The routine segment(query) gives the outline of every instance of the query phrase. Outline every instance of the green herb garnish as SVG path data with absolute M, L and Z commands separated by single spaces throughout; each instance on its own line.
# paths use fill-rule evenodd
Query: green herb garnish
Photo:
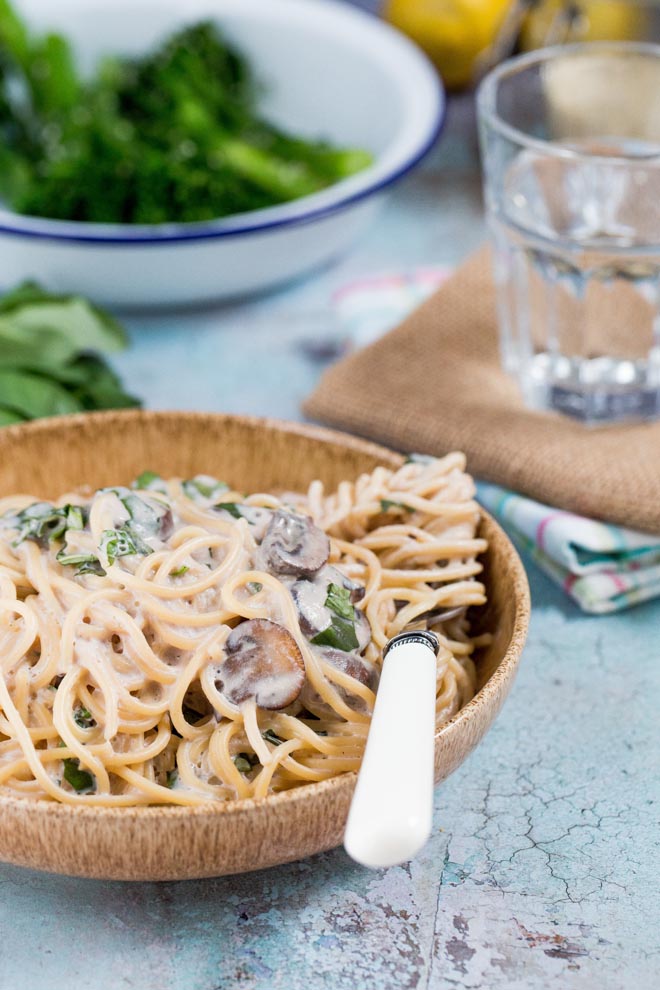
M 395 510 L 412 513 L 416 510 L 407 504 L 382 498 L 380 501 L 381 512 L 386 512 Z
M 50 542 L 62 540 L 68 528 L 76 530 L 84 529 L 84 517 L 80 507 L 68 505 L 57 508 L 48 503 L 43 502 L 30 505 L 16 515 L 9 514 L 5 517 L 10 524 L 19 530 L 19 534 L 13 542 L 13 546 L 17 547 L 25 540 L 31 540 L 45 546 Z
M 350 590 L 336 584 L 332 583 L 328 585 L 325 606 L 339 616 L 354 621 L 355 619 L 355 610 L 350 598 Z
M 263 584 L 259 582 L 253 582 L 251 581 L 246 584 L 246 586 L 252 595 L 259 593 L 263 588 Z
M 285 741 L 275 734 L 273 730 L 268 729 L 262 732 L 262 737 L 267 741 L 275 745 L 279 745 Z
M 259 760 L 256 754 L 250 754 L 243 752 L 233 757 L 234 764 L 239 772 L 246 774 L 250 772 L 254 766 L 258 764 Z
M 160 475 L 152 471 L 148 470 L 143 472 L 136 478 L 131 487 L 134 489 L 145 491 L 155 491 L 166 494 L 166 486 L 164 481 Z
M 167 772 L 166 777 L 166 787 L 170 789 L 174 788 L 178 780 L 178 769 L 174 769 Z
M 212 507 L 216 510 L 221 510 L 226 512 L 236 519 L 240 519 L 243 518 L 240 505 L 232 502 L 220 502 Z
M 97 557 L 93 554 L 79 553 L 69 553 L 64 547 L 56 556 L 56 560 L 64 566 L 77 566 L 76 576 L 88 573 L 94 574 L 100 576 L 104 576 L 106 572 L 102 567 Z
M 91 728 L 96 726 L 96 722 L 91 713 L 85 706 L 80 706 L 75 709 L 73 714 L 74 720 L 79 727 L 84 728 Z
M 68 758 L 63 761 L 64 768 L 63 777 L 71 786 L 75 790 L 79 793 L 89 793 L 96 791 L 96 785 L 94 776 L 86 770 L 80 768 L 80 764 L 78 758 Z
M 333 614 L 331 624 L 311 639 L 312 643 L 316 645 L 325 645 L 346 652 L 350 652 L 360 647 L 355 630 L 355 610 L 350 601 L 350 591 L 331 582 L 328 586 L 325 605 Z
M 189 571 L 189 565 L 182 565 L 177 568 L 171 570 L 169 576 L 174 578 L 177 577 L 182 576 Z
M 112 566 L 117 559 L 126 556 L 139 554 L 148 555 L 154 551 L 148 545 L 126 526 L 103 531 L 99 549 L 107 560 L 108 566 Z
M 226 483 L 205 475 L 198 475 L 191 479 L 186 480 L 182 482 L 182 489 L 186 496 L 195 501 L 200 497 L 206 499 L 212 499 L 217 497 L 224 491 L 228 491 L 229 487 Z

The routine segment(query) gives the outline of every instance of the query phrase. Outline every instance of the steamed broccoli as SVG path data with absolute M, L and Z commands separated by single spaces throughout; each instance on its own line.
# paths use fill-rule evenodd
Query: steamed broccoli
M 70 47 L 60 35 L 33 38 L 6 0 L 0 0 L 0 195 L 15 212 L 77 221 L 140 223 L 201 221 L 293 200 L 319 190 L 366 167 L 372 159 L 368 151 L 340 148 L 286 134 L 258 115 L 259 87 L 245 58 L 225 40 L 211 21 L 193 25 L 172 36 L 157 50 L 139 59 L 112 58 L 100 64 L 92 80 L 79 79 Z

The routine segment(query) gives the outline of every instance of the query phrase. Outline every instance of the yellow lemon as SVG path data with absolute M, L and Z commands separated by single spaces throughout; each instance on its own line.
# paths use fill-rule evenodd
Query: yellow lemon
M 437 66 L 446 85 L 455 88 L 467 85 L 472 79 L 476 59 L 496 38 L 512 0 L 385 0 L 384 15 L 395 26 L 407 34 L 422 47 Z
M 579 5 L 581 12 L 571 26 L 570 33 L 566 34 L 566 21 L 561 18 L 562 9 L 567 6 L 565 0 L 544 0 L 531 10 L 524 22 L 521 33 L 521 47 L 525 50 L 539 48 L 551 42 L 609 40 L 635 40 L 643 37 L 646 19 L 643 7 L 627 0 L 583 0 Z

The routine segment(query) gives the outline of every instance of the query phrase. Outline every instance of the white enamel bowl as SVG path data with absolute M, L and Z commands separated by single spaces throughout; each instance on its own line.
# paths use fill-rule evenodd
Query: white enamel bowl
M 176 28 L 202 18 L 213 18 L 248 56 L 265 88 L 263 112 L 278 124 L 310 137 L 323 137 L 339 145 L 365 147 L 374 154 L 373 166 L 323 191 L 288 204 L 203 223 L 136 226 L 90 224 L 25 217 L 0 208 L 0 272 L 4 288 L 26 278 L 35 278 L 55 290 L 83 292 L 99 302 L 123 306 L 151 306 L 203 302 L 261 291 L 308 273 L 341 254 L 371 221 L 388 188 L 417 164 L 434 142 L 444 118 L 445 101 L 441 84 L 431 65 L 411 42 L 376 18 L 335 0 L 76 0 L 19 0 L 18 6 L 34 27 L 60 30 L 74 42 L 81 65 L 88 71 L 104 53 L 140 54 Z

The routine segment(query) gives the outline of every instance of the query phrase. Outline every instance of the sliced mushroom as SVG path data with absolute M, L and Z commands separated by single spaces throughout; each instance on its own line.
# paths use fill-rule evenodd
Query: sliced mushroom
M 304 661 L 299 647 L 289 632 L 283 626 L 266 619 L 254 619 L 243 622 L 232 631 L 225 644 L 226 658 L 219 668 L 216 685 L 229 701 L 237 705 L 251 698 L 255 699 L 258 706 L 271 710 L 283 709 L 295 701 L 302 689 L 305 679 Z
M 356 619 L 355 630 L 359 646 L 359 652 L 364 651 L 371 641 L 372 633 L 370 625 L 365 613 L 356 608 L 355 613 Z
M 378 668 L 372 663 L 356 653 L 348 653 L 330 648 L 320 648 L 316 651 L 319 657 L 366 686 L 375 692 L 378 686 L 379 676 Z M 300 695 L 300 701 L 308 711 L 320 718 L 326 718 L 334 715 L 333 711 L 327 703 L 321 698 L 307 680 Z M 366 708 L 364 701 L 348 690 L 342 687 L 334 685 L 339 694 L 352 709 L 358 711 L 362 711 Z
M 274 513 L 260 547 L 259 560 L 261 566 L 274 573 L 310 578 L 327 562 L 330 550 L 329 540 L 325 532 L 313 523 L 310 517 L 281 509 Z

